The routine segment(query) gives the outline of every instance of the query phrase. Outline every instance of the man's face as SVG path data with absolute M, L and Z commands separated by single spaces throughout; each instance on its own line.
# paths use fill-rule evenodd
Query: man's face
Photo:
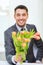
M 17 25 L 20 25 L 18 26 L 23 27 L 26 23 L 28 16 L 27 11 L 24 9 L 17 9 L 14 16 L 16 20 Z

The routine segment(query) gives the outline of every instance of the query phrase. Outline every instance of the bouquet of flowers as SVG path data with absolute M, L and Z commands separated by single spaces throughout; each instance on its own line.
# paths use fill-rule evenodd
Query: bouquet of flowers
M 26 60 L 26 56 L 29 45 L 29 44 L 35 33 L 34 29 L 33 28 L 29 33 L 29 31 L 25 31 L 25 30 L 17 33 L 15 32 L 16 31 L 12 32 L 12 37 L 14 45 L 16 52 L 16 57 L 17 59 L 20 54 L 22 58 L 22 59 L 21 63 L 22 62 Z

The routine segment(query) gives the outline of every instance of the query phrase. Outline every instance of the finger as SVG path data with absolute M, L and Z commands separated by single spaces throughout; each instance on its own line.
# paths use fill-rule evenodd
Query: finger
M 40 38 L 40 36 L 34 36 L 34 39 L 39 40 Z
M 38 32 L 35 33 L 36 36 L 40 36 L 40 33 Z

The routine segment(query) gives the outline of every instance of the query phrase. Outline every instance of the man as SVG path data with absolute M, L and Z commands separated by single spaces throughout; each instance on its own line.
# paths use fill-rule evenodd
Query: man
M 18 59 L 16 59 L 16 53 L 13 43 L 12 37 L 12 33 L 13 31 L 18 32 L 22 31 L 20 30 L 22 29 L 26 29 L 24 30 L 30 31 L 30 28 L 32 30 L 33 28 L 35 32 L 37 32 L 34 36 L 34 37 L 31 41 L 29 47 L 26 57 L 26 61 L 24 62 L 31 62 L 32 63 L 37 61 L 37 60 L 41 62 L 43 55 L 43 45 L 42 41 L 40 37 L 40 35 L 37 31 L 35 25 L 26 24 L 26 23 L 28 16 L 28 11 L 27 7 L 23 5 L 20 5 L 18 6 L 14 9 L 14 17 L 16 21 L 16 24 L 11 27 L 7 30 L 6 30 L 4 34 L 5 34 L 5 46 L 6 58 L 9 63 L 13 65 L 14 64 L 15 65 L 16 63 L 21 61 L 22 60 L 21 56 L 18 56 Z M 38 49 L 36 58 L 34 55 L 34 51 L 32 50 L 34 50 L 33 45 L 34 47 L 34 43 Z

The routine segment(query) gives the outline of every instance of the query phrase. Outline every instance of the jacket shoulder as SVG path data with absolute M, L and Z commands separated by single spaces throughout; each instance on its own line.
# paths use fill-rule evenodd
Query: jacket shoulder
M 8 28 L 8 29 L 3 32 L 5 33 L 11 33 L 15 27 L 15 25 L 12 25 L 12 26 Z
M 25 24 L 28 26 L 36 26 L 33 24 Z
M 33 24 L 27 24 L 27 27 L 35 28 L 37 27 Z
M 33 29 L 37 32 L 36 26 L 33 24 L 27 24 L 26 27 L 27 25 L 27 29 L 32 30 Z

